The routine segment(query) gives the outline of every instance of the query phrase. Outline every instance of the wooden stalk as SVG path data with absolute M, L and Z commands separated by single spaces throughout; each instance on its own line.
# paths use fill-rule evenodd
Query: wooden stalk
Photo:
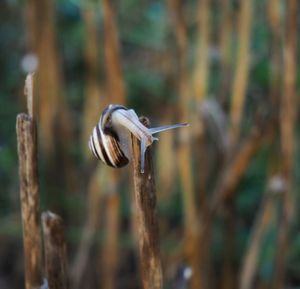
M 185 121 L 187 120 L 189 115 L 187 105 L 189 99 L 188 70 L 188 50 L 187 31 L 186 31 L 184 15 L 182 12 L 182 6 L 181 8 L 182 3 L 178 0 L 167 0 L 168 5 L 171 17 L 173 22 L 175 35 L 177 44 L 178 68 L 178 91 L 179 101 L 178 106 L 179 108 L 180 118 Z
M 194 193 L 194 186 L 192 177 L 191 160 L 190 132 L 186 130 L 179 130 L 180 142 L 177 153 L 178 159 L 178 165 L 183 197 L 184 217 L 185 244 L 184 249 L 188 264 L 192 268 L 193 272 L 191 280 L 191 288 L 196 289 L 202 288 L 201 284 L 203 280 L 201 272 L 201 248 L 199 245 L 200 241 L 199 226 L 199 217 L 197 213 L 197 208 Z M 178 109 L 181 121 L 188 121 L 190 114 L 188 106 L 190 97 L 189 96 L 189 87 L 188 56 L 188 46 L 186 26 L 183 12 L 182 1 L 176 0 L 167 0 L 168 6 L 174 25 L 174 31 L 177 43 L 178 71 L 177 79 L 178 81 Z M 194 122 L 193 125 L 197 126 L 198 122 Z
M 221 23 L 220 28 L 220 46 L 221 68 L 221 77 L 220 88 L 218 92 L 218 98 L 221 104 L 224 106 L 227 100 L 226 98 L 229 92 L 229 86 L 231 77 L 232 69 L 230 65 L 230 50 L 232 26 L 231 15 L 231 0 L 221 0 L 220 2 L 221 8 L 220 8 L 222 15 Z
M 194 75 L 194 79 L 193 83 L 196 100 L 200 102 L 203 100 L 206 95 L 208 86 L 209 68 L 210 59 L 209 55 L 210 33 L 210 28 L 211 24 L 209 23 L 210 17 L 210 0 L 201 0 L 198 3 L 199 8 L 197 9 L 198 13 L 198 46 L 196 56 L 195 58 L 196 62 Z
M 261 135 L 258 131 L 254 130 L 253 132 L 244 142 L 234 158 L 225 168 L 223 177 L 214 192 L 212 202 L 211 200 L 210 214 L 214 213 L 222 202 L 230 200 L 235 190 L 246 170 L 250 162 L 257 151 L 261 145 L 263 139 Z
M 140 262 L 142 281 L 144 289 L 161 289 L 163 285 L 162 270 L 160 256 L 159 242 L 158 223 L 155 211 L 156 201 L 156 193 L 152 159 L 151 150 L 148 146 L 145 157 L 145 163 L 144 174 L 141 173 L 140 162 L 140 142 L 134 137 L 132 137 L 133 161 L 134 194 L 135 206 L 135 215 L 137 219 L 139 251 Z M 145 125 L 150 123 L 143 121 Z
M 100 97 L 101 91 L 99 84 L 98 77 L 98 48 L 96 12 L 93 8 L 93 6 L 87 5 L 88 6 L 83 12 L 84 19 L 86 31 L 86 41 L 85 54 L 86 74 L 85 97 L 84 105 L 83 126 L 82 142 L 86 158 L 89 159 L 92 155 L 89 150 L 87 145 L 87 141 L 90 135 L 93 128 L 99 119 L 100 113 L 104 106 L 104 101 L 102 97 Z
M 267 196 L 265 198 L 262 202 L 261 207 L 258 212 L 256 219 L 254 223 L 251 235 L 246 253 L 244 259 L 241 271 L 239 283 L 239 289 L 249 289 L 253 288 L 254 284 L 255 274 L 257 271 L 262 241 L 267 228 L 270 224 L 274 211 L 273 198 L 270 192 L 267 192 Z
M 101 263 L 102 267 L 101 288 L 106 289 L 115 289 L 115 281 L 117 276 L 118 262 L 119 233 L 120 213 L 120 197 L 117 191 L 106 194 L 106 213 L 105 228 L 106 236 L 105 241 L 102 248 L 103 250 Z
M 223 259 L 223 263 L 221 283 L 221 289 L 230 289 L 236 287 L 236 274 L 234 268 L 234 257 L 236 246 L 236 221 L 237 217 L 236 215 L 234 203 L 230 200 L 229 202 L 226 202 L 224 208 L 225 208 L 224 227 L 223 231 L 224 233 L 224 240 Z
M 109 98 L 115 103 L 120 104 L 125 104 L 125 91 L 122 73 L 122 69 L 120 57 L 120 47 L 118 37 L 118 32 L 115 18 L 115 14 L 112 5 L 112 1 L 108 0 L 102 0 L 103 13 L 104 21 L 104 47 L 106 67 L 107 79 L 107 90 Z
M 230 116 L 231 120 L 231 143 L 234 148 L 240 136 L 240 131 L 245 99 L 247 86 L 249 65 L 250 61 L 250 53 L 249 48 L 250 44 L 251 32 L 252 7 L 254 2 L 252 1 L 241 1 L 240 4 L 239 26 L 239 46 L 237 58 L 237 65 L 234 78 L 232 96 Z
M 51 212 L 47 211 L 42 214 L 42 223 L 44 240 L 45 256 L 45 263 L 47 279 L 48 279 L 49 288 L 54 289 L 68 289 L 67 280 L 67 273 L 66 248 L 64 236 L 64 227 L 62 219 L 57 215 Z
M 57 191 L 57 186 L 61 187 L 65 185 L 67 190 L 74 192 L 76 185 L 76 181 L 74 169 L 69 153 L 68 147 L 73 139 L 73 123 L 71 120 L 70 111 L 66 99 L 64 98 L 63 75 L 60 65 L 55 25 L 55 2 L 51 0 L 28 0 L 26 3 L 28 33 L 30 37 L 30 41 L 29 45 L 31 50 L 38 58 L 37 89 L 39 94 L 39 98 L 37 110 L 39 114 L 39 123 L 41 138 L 41 145 L 46 158 L 47 183 L 47 189 Z M 56 179 L 55 185 L 49 180 Z M 57 175 L 57 171 L 62 172 Z
M 23 230 L 24 259 L 25 267 L 25 279 L 26 289 L 30 289 L 38 287 L 42 284 L 42 272 L 41 261 L 42 257 L 39 215 L 39 191 L 37 165 L 37 148 L 36 123 L 33 117 L 33 103 L 34 101 L 32 76 L 28 76 L 26 82 L 25 90 L 28 97 L 28 103 L 30 115 L 22 113 L 17 116 L 16 128 L 18 148 L 19 166 L 20 190 L 21 210 Z
M 103 196 L 101 190 L 101 185 L 105 184 L 105 180 L 107 179 L 107 171 L 102 167 L 98 166 L 91 177 L 88 187 L 88 195 L 87 214 L 85 222 L 83 226 L 82 238 L 81 238 L 71 271 L 71 275 L 72 287 L 76 289 L 82 288 L 82 282 L 87 269 L 92 246 L 93 246 L 95 240 L 95 236 L 101 215 L 101 205 Z
M 282 90 L 282 78 L 281 73 L 283 64 L 282 53 L 282 47 L 283 25 L 280 13 L 281 8 L 280 7 L 280 0 L 269 0 L 268 3 L 268 8 L 269 22 L 271 30 L 271 45 L 270 50 L 271 58 L 270 69 L 271 67 L 270 76 L 270 96 L 272 119 L 277 123 L 279 120 L 279 109 L 280 97 Z
M 293 183 L 293 174 L 295 143 L 294 144 L 296 118 L 298 102 L 296 96 L 296 90 L 297 54 L 297 18 L 298 0 L 291 0 L 287 2 L 286 23 L 285 31 L 286 37 L 284 47 L 284 57 L 283 94 L 280 115 L 280 124 L 282 156 L 282 170 L 287 183 L 287 188 L 283 194 L 283 200 L 279 228 L 278 227 L 277 254 L 275 264 L 273 284 L 273 288 L 283 288 L 285 275 L 286 258 L 288 247 L 288 236 L 291 217 L 294 210 L 292 189 Z
M 160 192 L 159 198 L 166 200 L 169 198 L 174 188 L 174 181 L 176 170 L 176 161 L 173 157 L 176 152 L 174 146 L 174 137 L 175 131 L 169 131 L 168 133 L 162 136 L 157 144 L 157 161 L 159 170 L 158 171 L 158 185 L 163 188 Z M 166 121 L 163 121 L 163 123 L 172 123 L 169 116 Z M 168 116 L 171 115 L 167 113 Z
M 41 91 L 39 102 L 39 122 L 42 129 L 42 145 L 45 151 L 51 155 L 54 151 L 54 123 L 57 116 L 59 96 L 61 92 L 60 82 L 57 63 L 54 17 L 55 17 L 53 1 L 45 0 L 29 0 L 27 4 L 27 15 L 28 29 L 31 43 L 29 43 L 33 52 L 38 56 L 39 63 L 38 84 L 38 90 Z

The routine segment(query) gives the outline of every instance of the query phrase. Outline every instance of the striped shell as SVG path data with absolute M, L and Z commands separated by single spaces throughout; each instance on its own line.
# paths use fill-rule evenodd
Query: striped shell
M 89 146 L 90 150 L 92 151 L 96 158 L 102 161 L 106 164 L 112 167 L 119 168 L 124 166 L 128 164 L 129 160 L 126 156 L 121 149 L 118 136 L 109 125 L 110 120 L 110 116 L 113 111 L 117 109 L 125 109 L 124 107 L 119 106 L 112 110 L 108 111 L 108 108 L 105 109 L 102 114 L 99 123 L 94 127 L 91 137 L 90 135 Z

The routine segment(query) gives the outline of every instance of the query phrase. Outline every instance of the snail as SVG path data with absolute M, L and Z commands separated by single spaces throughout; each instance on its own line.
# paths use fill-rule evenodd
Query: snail
M 133 109 L 129 109 L 121 105 L 111 104 L 105 108 L 101 115 L 98 123 L 94 128 L 89 140 L 89 148 L 96 157 L 98 159 L 102 161 L 106 164 L 112 167 L 119 168 L 128 164 L 131 159 L 132 152 L 131 149 L 131 133 L 140 140 L 140 157 L 141 173 L 144 173 L 145 154 L 147 147 L 151 145 L 157 138 L 152 135 L 167 130 L 175 128 L 188 126 L 187 122 L 178 124 L 162 126 L 154 128 L 148 128 L 141 123 L 137 115 Z

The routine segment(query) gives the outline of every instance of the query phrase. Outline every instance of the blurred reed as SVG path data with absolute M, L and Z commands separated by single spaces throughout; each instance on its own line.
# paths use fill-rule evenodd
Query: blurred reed
M 231 122 L 230 139 L 232 147 L 234 148 L 239 140 L 242 122 L 242 117 L 245 106 L 245 99 L 247 91 L 248 78 L 250 58 L 250 46 L 252 25 L 253 1 L 240 1 L 240 11 L 238 19 L 238 42 L 237 61 L 233 83 L 232 92 L 231 103 L 230 118 Z
M 278 289 L 283 287 L 285 281 L 286 261 L 289 243 L 289 233 L 291 225 L 291 221 L 295 210 L 294 203 L 295 198 L 293 184 L 294 177 L 295 141 L 295 130 L 297 110 L 296 86 L 297 56 L 297 17 L 298 1 L 293 0 L 286 3 L 285 26 L 285 42 L 283 48 L 284 53 L 283 62 L 284 66 L 283 81 L 283 92 L 280 104 L 280 130 L 282 157 L 281 166 L 282 164 L 282 172 L 286 182 L 286 188 L 283 193 L 282 198 L 282 205 L 281 210 L 279 213 L 280 218 L 278 231 L 277 248 L 277 253 L 275 263 L 273 282 L 273 288 Z

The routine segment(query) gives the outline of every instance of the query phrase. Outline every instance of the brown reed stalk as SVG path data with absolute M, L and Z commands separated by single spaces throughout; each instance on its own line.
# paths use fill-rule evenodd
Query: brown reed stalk
M 182 11 L 182 5 L 181 1 L 175 0 L 167 0 L 168 7 L 172 22 L 174 26 L 174 31 L 176 40 L 178 61 L 178 68 L 177 72 L 178 84 L 178 90 L 179 102 L 178 104 L 180 117 L 186 121 L 188 117 L 187 101 L 189 100 L 188 69 L 188 46 L 184 15 Z
M 86 75 L 85 96 L 83 118 L 83 125 L 82 142 L 86 158 L 89 158 L 91 155 L 87 145 L 87 141 L 95 124 L 99 119 L 100 114 L 101 110 L 104 106 L 104 101 L 103 97 L 100 97 L 101 91 L 99 84 L 98 75 L 98 44 L 97 33 L 96 12 L 93 6 L 87 5 L 83 12 L 86 35 L 85 57 L 86 71 Z
M 250 50 L 251 28 L 252 13 L 253 5 L 254 1 L 240 1 L 240 9 L 238 25 L 238 39 L 237 64 L 233 84 L 232 96 L 231 103 L 231 109 L 230 113 L 231 127 L 230 138 L 232 146 L 235 147 L 238 141 L 240 134 L 241 125 L 247 86 L 248 79 L 248 75 L 250 60 Z
M 57 215 L 49 211 L 42 213 L 42 223 L 44 240 L 45 258 L 45 266 L 46 272 L 49 288 L 54 289 L 67 289 L 68 287 L 67 269 L 66 248 L 65 240 L 64 235 L 64 229 L 63 220 Z
M 73 140 L 73 123 L 71 119 L 69 107 L 64 96 L 63 75 L 59 59 L 58 48 L 55 26 L 55 2 L 51 0 L 30 0 L 26 2 L 27 18 L 26 18 L 28 25 L 27 29 L 30 37 L 29 49 L 38 57 L 37 89 L 39 97 L 38 105 L 37 109 L 38 113 L 41 139 L 41 146 L 47 160 L 46 165 L 47 176 L 52 176 L 47 178 L 47 189 L 55 191 L 52 180 L 56 179 L 56 185 L 65 186 L 66 191 L 74 191 L 76 187 L 76 181 L 74 168 L 68 149 Z M 58 170 L 62 174 L 56 174 Z
M 222 268 L 221 289 L 228 289 L 236 287 L 236 274 L 234 266 L 234 257 L 236 246 L 236 215 L 234 203 L 230 200 L 229 202 L 225 202 L 224 206 L 225 210 L 224 211 L 224 226 L 223 231 L 224 237 L 223 261 Z
M 171 130 L 166 134 L 160 137 L 160 141 L 157 144 L 157 155 L 158 179 L 158 184 L 162 189 L 159 193 L 159 198 L 166 200 L 169 198 L 174 188 L 174 180 L 176 173 L 176 161 L 173 157 L 175 153 L 174 142 L 174 138 L 175 132 Z M 172 123 L 172 111 L 167 109 L 161 121 L 165 124 Z
M 29 44 L 32 51 L 37 55 L 39 62 L 38 85 L 37 89 L 43 93 L 39 93 L 39 123 L 41 127 L 42 143 L 43 147 L 49 154 L 54 152 L 54 123 L 56 119 L 58 110 L 59 96 L 61 92 L 59 85 L 59 74 L 57 70 L 57 66 L 56 43 L 54 25 L 54 8 L 53 1 L 49 0 L 30 0 L 27 4 L 27 14 L 28 30 L 31 42 Z
M 258 211 L 254 223 L 248 245 L 245 255 L 240 275 L 239 286 L 240 289 L 252 289 L 254 285 L 255 275 L 257 271 L 262 242 L 267 229 L 271 222 L 274 215 L 274 205 L 273 192 L 267 191 Z
M 99 120 L 101 111 L 104 107 L 107 98 L 100 97 L 101 91 L 98 81 L 98 44 L 97 29 L 96 12 L 92 3 L 87 3 L 83 11 L 86 34 L 85 59 L 86 69 L 87 70 L 86 77 L 84 111 L 82 141 L 86 158 L 89 159 L 92 155 L 88 148 L 87 142 L 94 126 Z M 86 219 L 83 226 L 83 230 L 77 253 L 72 266 L 72 288 L 81 288 L 91 255 L 91 250 L 95 240 L 95 236 L 101 215 L 101 205 L 103 196 L 101 186 L 102 188 L 107 178 L 107 171 L 100 166 L 97 166 L 93 172 L 87 186 L 88 201 L 86 215 Z
M 37 147 L 36 124 L 34 117 L 34 97 L 33 76 L 29 75 L 26 79 L 25 91 L 27 94 L 28 114 L 21 113 L 17 117 L 16 127 L 18 148 L 19 166 L 20 190 L 21 212 L 22 217 L 23 235 L 24 254 L 25 278 L 26 289 L 38 288 L 42 283 L 42 266 L 41 262 L 42 256 L 42 251 L 40 231 L 39 210 L 39 191 L 37 165 Z
M 279 226 L 278 230 L 277 251 L 277 255 L 275 261 L 273 284 L 273 288 L 277 289 L 284 287 L 286 264 L 286 260 L 289 240 L 288 236 L 291 218 L 294 210 L 292 189 L 293 191 L 293 173 L 295 142 L 295 132 L 296 118 L 298 102 L 296 96 L 297 49 L 297 18 L 298 0 L 292 0 L 287 2 L 285 33 L 284 54 L 283 94 L 280 110 L 280 128 L 281 138 L 282 160 L 282 166 L 283 174 L 286 180 L 287 187 L 283 194 L 283 199 Z
M 140 160 L 140 142 L 134 137 L 132 137 L 133 165 L 134 192 L 135 210 L 135 215 L 137 220 L 139 251 L 140 264 L 143 287 L 145 289 L 161 289 L 163 286 L 162 270 L 160 256 L 159 241 L 158 222 L 155 210 L 156 204 L 156 192 L 154 175 L 152 159 L 151 148 L 148 146 L 145 156 L 145 164 L 144 173 L 141 173 Z M 141 122 L 145 125 L 149 127 L 149 121 L 146 119 L 141 119 Z
M 198 40 L 198 44 L 196 52 L 195 61 L 195 67 L 193 83 L 194 90 L 196 101 L 201 102 L 207 94 L 207 89 L 209 81 L 209 69 L 210 59 L 209 55 L 210 43 L 210 32 L 211 28 L 210 17 L 210 0 L 199 0 L 197 4 L 198 6 L 197 12 Z
M 198 181 L 198 185 L 193 188 L 199 194 L 200 204 L 199 216 L 196 215 L 197 211 L 193 217 L 193 221 L 197 227 L 192 234 L 194 235 L 190 253 L 189 252 L 192 263 L 191 264 L 194 271 L 191 281 L 191 288 L 209 288 L 210 276 L 210 252 L 209 248 L 211 241 L 211 229 L 207 226 L 206 235 L 200 235 L 199 230 L 203 216 L 207 214 L 207 199 L 206 188 L 207 176 L 205 168 L 207 164 L 205 157 L 204 121 L 197 110 L 192 117 L 192 123 L 193 129 L 192 134 L 195 139 L 196 137 L 196 148 L 192 153 L 190 150 L 190 158 L 193 153 L 198 161 L 198 172 L 197 177 Z M 211 9 L 212 1 L 208 0 L 200 0 L 196 2 L 197 36 L 197 46 L 195 56 L 194 55 L 195 63 L 193 78 L 193 90 L 195 99 L 197 105 L 201 104 L 207 95 L 209 86 L 210 59 L 211 23 Z M 194 210 L 195 212 L 198 208 L 194 205 Z M 187 239 L 187 243 L 189 243 L 189 236 Z M 199 245 L 201 242 L 201 248 Z
M 118 33 L 116 22 L 115 12 L 112 6 L 112 1 L 108 0 L 102 0 L 103 13 L 104 21 L 104 47 L 106 67 L 107 85 L 107 92 L 109 97 L 112 102 L 119 104 L 125 104 L 125 91 L 122 73 L 122 68 L 120 56 L 120 49 Z
M 231 4 L 231 0 L 221 0 L 220 3 L 221 18 L 219 39 L 221 67 L 221 80 L 220 87 L 218 93 L 218 99 L 223 106 L 227 100 L 226 98 L 229 93 L 229 89 L 231 74 L 230 60 L 230 56 L 231 46 L 230 48 L 231 41 L 232 27 L 232 23 L 231 16 L 232 18 Z
M 83 228 L 82 235 L 71 270 L 71 274 L 72 288 L 78 289 L 83 287 L 82 283 L 84 279 L 89 262 L 91 254 L 91 250 L 93 245 L 95 241 L 95 235 L 100 221 L 101 215 L 101 208 L 102 200 L 103 196 L 101 188 L 105 182 L 107 178 L 107 171 L 102 169 L 104 168 L 99 165 L 93 173 L 89 182 L 87 191 L 88 191 L 87 215 Z
M 199 220 L 195 200 L 191 164 L 191 156 L 190 135 L 187 130 L 180 130 L 180 142 L 177 153 L 178 159 L 178 165 L 183 196 L 184 223 L 185 237 L 185 255 L 187 259 L 188 265 L 192 267 L 193 273 L 191 281 L 191 288 L 196 289 L 200 289 L 202 280 L 201 269 L 201 253 L 199 243 L 200 238 L 199 229 Z M 187 121 L 189 117 L 188 103 L 190 98 L 189 95 L 189 89 L 188 56 L 188 47 L 186 26 L 183 11 L 182 2 L 178 0 L 167 0 L 168 7 L 173 24 L 177 47 L 178 71 L 177 75 L 178 89 L 178 95 L 179 99 L 178 104 L 178 108 L 179 116 L 182 121 Z
M 282 21 L 280 4 L 281 0 L 269 0 L 268 3 L 268 15 L 271 33 L 271 45 L 270 49 L 271 55 L 271 63 L 270 76 L 271 74 L 270 83 L 270 94 L 272 119 L 277 122 L 279 121 L 279 109 L 280 97 L 282 89 L 281 73 L 283 64 L 282 53 L 282 47 L 283 25 Z
M 224 170 L 224 176 L 221 182 L 215 191 L 214 195 L 218 196 L 219 200 L 225 201 L 231 198 L 235 190 L 246 170 L 251 160 L 262 144 L 264 140 L 260 132 L 255 129 L 253 131 L 243 143 L 233 159 Z M 217 202 L 212 201 L 212 207 L 214 207 Z
M 102 269 L 101 284 L 101 288 L 108 289 L 115 289 L 115 281 L 117 277 L 117 273 L 118 257 L 119 238 L 120 224 L 120 197 L 115 187 L 113 192 L 107 194 L 106 197 L 105 208 L 106 206 L 105 227 L 105 238 L 104 243 L 102 247 L 102 254 L 101 265 Z

